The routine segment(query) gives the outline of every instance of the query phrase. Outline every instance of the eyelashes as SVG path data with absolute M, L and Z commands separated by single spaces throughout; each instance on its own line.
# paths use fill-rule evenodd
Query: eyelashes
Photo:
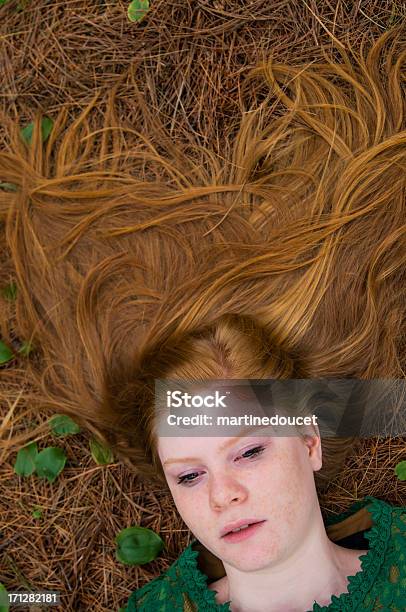
M 192 479 L 191 477 L 197 477 L 199 473 L 195 472 L 189 474 L 180 476 L 176 484 L 186 484 L 196 479 L 194 478 Z
M 255 459 L 262 454 L 266 447 L 259 445 L 245 451 L 234 460 L 239 461 L 242 459 L 246 459 L 250 460 Z M 186 474 L 179 477 L 176 484 L 186 486 L 192 486 L 188 483 L 194 483 L 199 474 L 198 472 L 193 472 Z
M 262 453 L 265 449 L 265 447 L 260 445 L 250 449 L 249 449 L 243 453 L 240 457 L 237 457 L 236 461 L 240 460 L 241 457 L 245 458 L 255 457 Z

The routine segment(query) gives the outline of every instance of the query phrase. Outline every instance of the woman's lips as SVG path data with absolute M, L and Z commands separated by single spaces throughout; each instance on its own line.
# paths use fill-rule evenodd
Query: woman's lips
M 229 543 L 236 543 L 244 540 L 250 537 L 256 533 L 260 529 L 261 525 L 265 522 L 265 520 L 255 523 L 254 523 L 243 529 L 237 532 L 231 532 L 224 535 L 221 539 Z

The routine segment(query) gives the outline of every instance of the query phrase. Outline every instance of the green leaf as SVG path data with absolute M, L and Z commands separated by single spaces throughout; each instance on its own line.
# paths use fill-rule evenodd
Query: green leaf
M 396 465 L 395 469 L 395 473 L 400 480 L 405 481 L 406 479 L 406 461 L 402 461 Z
M 35 469 L 38 476 L 42 478 L 47 478 L 48 482 L 53 482 L 63 469 L 67 459 L 66 455 L 62 449 L 55 447 L 49 447 L 42 450 L 37 456 L 35 462 Z
M 32 441 L 31 443 L 19 450 L 17 454 L 16 460 L 14 466 L 14 471 L 17 475 L 26 477 L 31 475 L 35 469 L 35 460 L 38 454 L 37 443 Z
M 2 291 L 3 296 L 10 301 L 14 301 L 16 299 L 17 293 L 17 286 L 15 282 L 11 282 L 3 288 Z
M 48 117 L 41 118 L 41 132 L 42 142 L 45 142 L 49 136 L 52 130 L 54 123 L 52 119 Z M 29 144 L 31 144 L 33 133 L 34 127 L 34 123 L 32 122 L 22 129 L 21 130 L 21 135 L 25 141 Z
M 114 462 L 114 457 L 110 448 L 94 438 L 89 439 L 89 445 L 91 452 L 91 454 L 95 462 L 99 465 L 104 465 L 109 464 Z
M 116 552 L 116 558 L 121 562 L 128 565 L 138 565 L 147 563 L 155 559 L 161 551 L 164 545 L 160 536 L 150 529 L 137 526 L 122 529 L 115 539 L 117 545 Z
M 57 414 L 52 417 L 48 421 L 52 431 L 52 433 L 58 436 L 64 436 L 79 433 L 81 430 L 80 426 L 68 416 L 63 414 Z
M 42 516 L 42 510 L 38 508 L 32 512 L 32 517 L 36 519 L 40 519 Z
M 0 6 L 3 6 L 7 2 L 10 0 L 0 0 Z
M 2 583 L 0 583 L 0 612 L 8 612 L 10 607 L 8 597 L 8 593 L 6 589 Z
M 128 7 L 127 13 L 130 21 L 135 22 L 140 21 L 144 18 L 147 13 L 149 9 L 149 0 L 133 0 Z
M 12 192 L 16 192 L 18 188 L 17 185 L 11 183 L 3 182 L 1 183 L 0 184 L 0 189 L 5 191 Z
M 48 138 L 53 128 L 54 124 L 53 120 L 52 119 L 48 117 L 44 117 L 42 120 L 41 125 L 42 141 L 45 142 Z
M 0 340 L 0 364 L 4 364 L 13 359 L 14 355 L 12 351 L 4 342 Z

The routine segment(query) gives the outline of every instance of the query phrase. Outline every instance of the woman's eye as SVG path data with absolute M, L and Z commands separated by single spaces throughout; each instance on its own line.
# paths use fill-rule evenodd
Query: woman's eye
M 246 458 L 250 458 L 255 457 L 262 453 L 265 449 L 265 447 L 263 446 L 258 446 L 244 452 L 241 456 L 241 457 Z M 239 457 L 236 459 L 238 460 L 241 458 Z
M 199 474 L 195 472 L 195 473 L 186 474 L 179 477 L 178 478 L 177 484 L 186 484 L 190 482 L 193 482 L 199 475 Z

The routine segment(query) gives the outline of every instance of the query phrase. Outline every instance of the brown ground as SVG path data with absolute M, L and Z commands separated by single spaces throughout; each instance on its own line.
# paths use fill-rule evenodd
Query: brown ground
M 175 139 L 192 130 L 199 135 L 202 143 L 221 147 L 221 136 L 233 128 L 239 79 L 270 48 L 278 60 L 310 61 L 319 56 L 322 43 L 330 46 L 333 38 L 357 45 L 364 33 L 368 39 L 405 20 L 406 10 L 402 1 L 368 0 L 361 2 L 298 0 L 253 0 L 241 3 L 235 0 L 154 0 L 147 18 L 138 24 L 127 21 L 127 2 L 86 0 L 23 2 L 25 9 L 16 13 L 17 0 L 11 0 L 0 8 L 0 105 L 23 126 L 38 108 L 51 117 L 66 104 L 73 119 L 98 88 L 104 96 L 116 85 L 117 114 L 125 113 L 130 123 L 139 117 L 130 94 L 135 82 Z M 95 465 L 87 448 L 87 433 L 58 440 L 44 432 L 38 439 L 40 448 L 54 444 L 64 448 L 69 458 L 65 470 L 52 485 L 35 477 L 24 479 L 14 475 L 13 466 L 21 441 L 0 455 L 0 580 L 10 592 L 20 587 L 60 590 L 64 604 L 57 611 L 118 611 L 132 591 L 166 568 L 189 541 L 189 533 L 178 517 L 166 493 L 142 486 L 128 469 L 118 463 L 105 467 Z M 369 493 L 397 504 L 406 504 L 406 485 L 394 476 L 394 465 L 406 458 L 405 439 L 364 440 L 341 474 L 332 482 L 321 500 L 324 510 L 336 513 L 347 508 L 351 502 Z M 20 391 L 26 389 L 23 358 L 0 370 L 1 441 L 20 433 L 25 435 L 48 417 L 32 407 L 28 398 L 21 402 Z M 154 563 L 139 567 L 127 567 L 115 560 L 114 536 L 125 527 L 138 524 L 158 531 L 166 542 L 166 550 Z M 16 335 L 12 305 L 0 299 L 0 336 L 11 344 Z M 7 283 L 14 274 L 6 253 L 1 250 L 4 239 L 0 240 L 0 287 Z M 35 519 L 30 516 L 35 503 L 43 508 L 43 519 Z M 5 137 L 0 125 L 0 139 Z

